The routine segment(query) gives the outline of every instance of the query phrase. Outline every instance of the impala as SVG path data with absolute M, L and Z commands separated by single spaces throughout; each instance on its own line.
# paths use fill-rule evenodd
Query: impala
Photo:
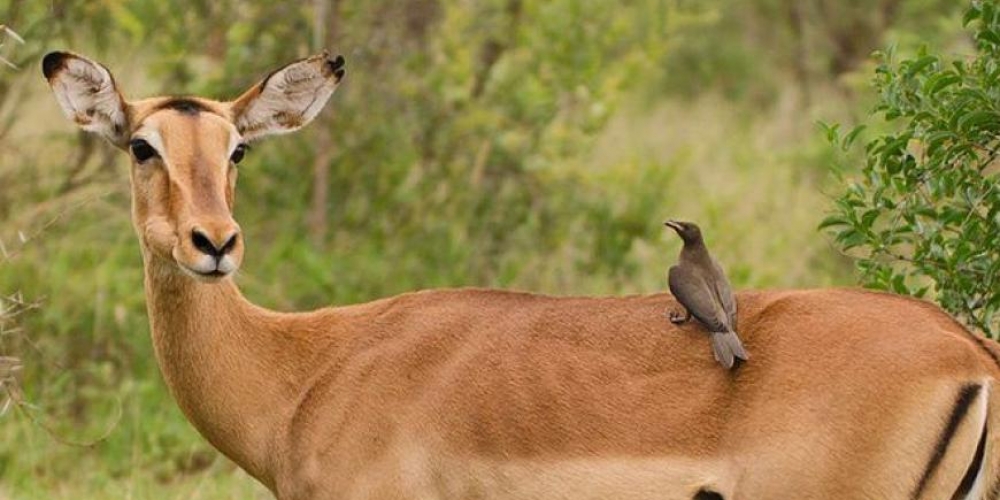
M 153 346 L 167 386 L 191 424 L 214 446 L 283 500 L 428 498 L 433 499 L 995 499 L 1000 497 L 1000 410 L 997 393 L 1000 347 L 972 334 L 932 304 L 891 295 L 854 290 L 756 291 L 738 293 L 741 334 L 754 359 L 730 373 L 716 366 L 699 324 L 671 325 L 663 312 L 678 305 L 669 294 L 607 298 L 563 297 L 478 289 L 420 291 L 367 303 L 299 313 L 273 312 L 244 300 L 232 277 L 244 255 L 244 240 L 232 214 L 237 167 L 248 141 L 301 128 L 317 115 L 344 76 L 344 59 L 318 55 L 283 66 L 231 102 L 180 96 L 126 101 L 107 68 L 78 55 L 57 51 L 43 58 L 43 71 L 64 113 L 84 129 L 100 134 L 131 157 L 132 216 L 144 260 L 146 294 Z

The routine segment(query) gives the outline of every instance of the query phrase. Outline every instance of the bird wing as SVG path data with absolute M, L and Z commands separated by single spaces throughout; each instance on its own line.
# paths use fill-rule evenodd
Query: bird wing
M 719 332 L 731 331 L 726 313 L 717 299 L 715 293 L 701 276 L 688 267 L 678 265 L 670 268 L 668 275 L 668 284 L 671 292 L 674 296 L 690 313 L 707 327 L 710 331 Z
M 718 263 L 713 258 L 713 265 L 716 275 L 713 281 L 714 285 L 714 291 L 723 309 L 727 316 L 729 326 L 735 331 L 737 323 L 737 303 L 730 283 L 724 271 Z

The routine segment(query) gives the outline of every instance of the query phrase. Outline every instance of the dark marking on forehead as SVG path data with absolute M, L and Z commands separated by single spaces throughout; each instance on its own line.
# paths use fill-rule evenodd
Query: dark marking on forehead
M 192 115 L 196 115 L 201 112 L 212 112 L 212 110 L 204 104 L 193 99 L 181 97 L 176 98 L 171 98 L 156 106 L 155 110 L 173 109 L 183 114 Z

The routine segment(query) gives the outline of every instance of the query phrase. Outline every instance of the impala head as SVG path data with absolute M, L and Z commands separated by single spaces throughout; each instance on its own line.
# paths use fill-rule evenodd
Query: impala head
M 248 143 L 264 136 L 294 131 L 308 123 L 318 114 L 345 74 L 343 57 L 329 58 L 325 53 L 297 61 L 275 71 L 233 101 L 218 101 L 195 97 L 159 97 L 127 102 L 106 67 L 71 52 L 54 52 L 43 57 L 43 72 L 65 114 L 86 131 L 98 133 L 131 156 L 132 220 L 147 257 L 175 264 L 179 269 L 201 280 L 213 281 L 233 273 L 240 265 L 244 248 L 239 226 L 232 216 L 237 165 L 246 153 Z
M 702 237 L 700 229 L 695 223 L 673 220 L 669 220 L 664 223 L 664 225 L 674 230 L 682 239 L 686 243 L 695 243 L 701 241 Z

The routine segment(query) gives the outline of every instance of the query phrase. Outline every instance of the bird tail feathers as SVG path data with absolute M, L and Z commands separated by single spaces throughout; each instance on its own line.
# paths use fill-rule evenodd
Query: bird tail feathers
M 746 351 L 736 333 L 731 332 L 714 332 L 710 335 L 712 344 L 712 348 L 715 359 L 727 369 L 731 369 L 734 365 L 737 358 L 745 361 L 749 359 L 749 355 Z

